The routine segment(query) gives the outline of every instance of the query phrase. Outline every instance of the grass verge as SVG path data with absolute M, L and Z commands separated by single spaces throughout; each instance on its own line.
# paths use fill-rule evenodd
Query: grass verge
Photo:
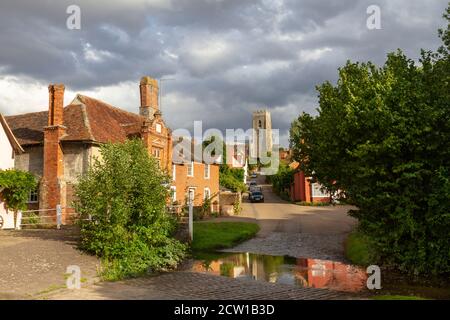
M 194 222 L 194 239 L 192 245 L 192 251 L 210 251 L 228 248 L 230 248 L 245 240 L 252 238 L 259 231 L 259 227 L 256 223 L 233 222 L 221 222 L 217 223 L 211 222 Z
M 345 246 L 345 252 L 346 258 L 350 260 L 354 264 L 364 266 L 370 265 L 372 261 L 371 260 L 372 255 L 370 249 L 368 237 L 359 232 L 355 231 L 350 233 L 346 241 Z

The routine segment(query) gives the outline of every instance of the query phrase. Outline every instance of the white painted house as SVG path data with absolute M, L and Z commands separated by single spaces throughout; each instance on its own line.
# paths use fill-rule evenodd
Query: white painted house
M 0 170 L 10 169 L 14 168 L 15 154 L 24 152 L 20 145 L 17 141 L 2 114 L 0 114 Z M 12 211 L 7 210 L 5 205 L 2 201 L 1 196 L 1 189 L 0 191 L 0 229 L 14 228 L 14 215 Z

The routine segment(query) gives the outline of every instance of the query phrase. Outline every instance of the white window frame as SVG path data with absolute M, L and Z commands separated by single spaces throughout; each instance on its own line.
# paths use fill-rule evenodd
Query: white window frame
M 33 190 L 35 191 L 31 191 L 28 196 L 28 200 L 27 203 L 31 204 L 38 203 L 39 201 L 39 195 L 38 190 Z M 37 200 L 32 200 L 33 195 L 36 199 Z
M 177 165 L 173 164 L 172 169 L 172 180 L 175 181 L 176 179 L 176 166 Z
M 190 177 L 194 177 L 194 161 L 191 161 L 190 164 L 187 165 L 187 176 Z M 191 173 L 189 172 L 190 170 L 191 172 Z M 190 169 L 191 167 L 191 171 Z
M 211 198 L 211 190 L 207 187 L 205 187 L 204 190 L 204 200 L 206 200 L 210 198 Z M 208 193 L 208 197 L 206 196 Z
M 314 198 L 321 198 L 328 197 L 330 196 L 328 192 L 324 191 L 322 191 L 319 189 L 323 187 L 318 183 L 313 183 L 311 184 L 312 196 Z
M 210 179 L 210 164 L 204 164 L 205 168 L 204 169 L 204 178 L 206 179 Z

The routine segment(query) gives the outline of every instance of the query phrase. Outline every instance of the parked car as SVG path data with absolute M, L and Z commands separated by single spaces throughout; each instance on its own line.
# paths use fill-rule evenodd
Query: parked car
M 251 176 L 251 178 L 257 178 L 257 174 L 256 173 L 252 173 Z
M 256 186 L 257 186 L 257 185 L 256 181 L 252 181 L 249 183 L 249 187 Z
M 264 196 L 262 192 L 258 190 L 254 190 L 256 191 L 250 192 L 249 197 L 249 198 L 252 203 L 255 202 L 264 202 Z
M 262 188 L 259 186 L 250 186 L 249 191 L 251 193 L 257 191 L 262 192 Z

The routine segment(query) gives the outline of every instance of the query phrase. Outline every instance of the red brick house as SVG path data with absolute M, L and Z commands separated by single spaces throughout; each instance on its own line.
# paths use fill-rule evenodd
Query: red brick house
M 212 204 L 211 211 L 215 212 L 219 212 L 219 165 L 215 164 L 207 164 L 193 161 L 183 164 L 172 164 L 172 172 L 173 186 L 171 187 L 172 191 L 172 201 L 184 206 L 189 198 L 193 199 L 193 206 L 201 206 L 205 199 L 210 199 Z
M 328 192 L 321 190 L 322 186 L 317 182 L 312 181 L 311 177 L 306 176 L 303 171 L 299 170 L 299 165 L 296 161 L 290 164 L 291 168 L 295 170 L 293 181 L 290 188 L 290 192 L 291 200 L 295 202 L 331 202 L 331 196 Z
M 63 105 L 65 87 L 61 84 L 49 86 L 49 102 L 48 111 L 37 112 L 5 117 L 8 124 L 24 151 L 15 157 L 15 168 L 31 172 L 40 179 L 39 192 L 30 196 L 30 209 L 54 209 L 59 203 L 63 207 L 70 207 L 74 196 L 74 185 L 77 181 L 79 175 L 86 173 L 92 161 L 93 157 L 98 155 L 100 145 L 109 142 L 122 142 L 131 138 L 138 138 L 142 139 L 149 152 L 158 159 L 161 168 L 170 172 L 172 155 L 172 140 L 171 131 L 165 124 L 158 106 L 159 93 L 157 81 L 148 77 L 143 77 L 140 82 L 140 107 L 139 114 L 128 112 L 96 99 L 78 94 L 67 107 Z M 63 216 L 68 213 L 64 211 Z

